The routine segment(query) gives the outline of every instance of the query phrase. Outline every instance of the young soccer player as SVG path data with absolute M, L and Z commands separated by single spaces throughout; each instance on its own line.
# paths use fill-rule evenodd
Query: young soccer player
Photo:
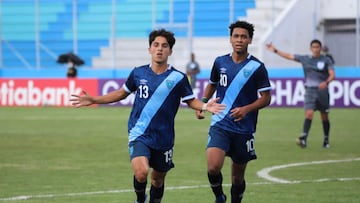
M 208 179 L 212 190 L 215 196 L 215 203 L 222 203 L 226 202 L 226 196 L 222 188 L 223 177 L 221 171 L 226 155 L 232 159 L 231 170 L 232 183 L 231 190 L 231 203 L 240 203 L 243 197 L 246 185 L 245 180 L 245 172 L 247 164 L 250 160 L 257 159 L 254 144 L 258 113 L 258 110 L 269 105 L 271 99 L 270 90 L 271 88 L 267 71 L 263 63 L 253 56 L 248 53 L 248 46 L 252 41 L 254 29 L 253 25 L 244 21 L 237 21 L 230 25 L 230 42 L 233 49 L 231 53 L 216 58 L 212 68 L 209 83 L 206 87 L 203 97 L 204 102 L 208 101 L 216 91 L 216 96 L 220 98 L 219 102 L 226 105 L 226 109 L 221 113 L 212 116 L 211 123 L 208 135 L 208 141 L 206 153 L 207 157 L 207 169 Z M 197 111 L 197 115 L 201 120 L 204 116 L 201 112 Z
M 163 196 L 165 176 L 170 169 L 174 167 L 173 161 L 174 131 L 174 119 L 179 107 L 180 101 L 186 102 L 189 107 L 198 110 L 205 110 L 215 114 L 223 110 L 226 106 L 216 103 L 217 99 L 213 100 L 206 104 L 196 98 L 193 94 L 192 89 L 185 74 L 177 70 L 167 63 L 169 57 L 172 53 L 172 49 L 175 42 L 175 38 L 173 33 L 164 29 L 152 31 L 149 35 L 149 46 L 148 50 L 151 57 L 151 63 L 133 69 L 124 85 L 120 89 L 101 96 L 90 96 L 85 91 L 83 95 L 71 95 L 74 97 L 70 100 L 75 107 L 87 106 L 93 104 L 105 104 L 119 101 L 127 97 L 130 93 L 135 92 L 136 94 L 135 100 L 128 123 L 129 145 L 129 149 L 131 164 L 134 173 L 133 184 L 137 198 L 136 203 L 144 203 L 146 199 L 146 187 L 149 168 L 152 168 L 151 175 L 151 182 L 149 203 L 160 203 Z

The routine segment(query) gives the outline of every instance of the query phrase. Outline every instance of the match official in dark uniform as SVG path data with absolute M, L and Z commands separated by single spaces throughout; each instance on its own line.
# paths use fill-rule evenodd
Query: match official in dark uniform
M 325 148 L 329 148 L 329 133 L 330 129 L 329 114 L 329 110 L 330 106 L 329 101 L 329 94 L 328 87 L 329 83 L 335 79 L 334 65 L 330 58 L 321 54 L 322 49 L 322 45 L 320 41 L 315 39 L 310 42 L 310 49 L 313 55 L 300 55 L 287 53 L 276 48 L 271 43 L 266 45 L 268 50 L 286 59 L 293 60 L 301 63 L 304 71 L 305 81 L 305 97 L 304 102 L 305 118 L 303 126 L 303 131 L 301 136 L 297 138 L 297 144 L 303 148 L 307 147 L 307 139 L 313 117 L 314 111 L 319 110 L 320 112 L 324 135 L 323 146 Z

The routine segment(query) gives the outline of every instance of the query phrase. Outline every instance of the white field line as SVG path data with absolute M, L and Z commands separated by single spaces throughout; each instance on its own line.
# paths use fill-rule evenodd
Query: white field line
M 279 178 L 269 175 L 270 172 L 281 169 L 293 167 L 303 166 L 307 165 L 326 164 L 332 163 L 347 162 L 360 161 L 360 156 L 359 158 L 355 158 L 339 160 L 330 160 L 316 161 L 297 163 L 287 164 L 274 166 L 268 167 L 261 170 L 257 172 L 257 175 L 262 178 L 275 183 L 283 183 L 287 184 L 291 183 L 304 182 L 302 181 L 291 181 L 284 179 Z
M 342 181 L 360 181 L 360 177 L 348 178 L 328 178 L 313 180 L 308 180 L 290 181 L 278 178 L 273 177 L 267 174 L 273 171 L 279 169 L 306 165 L 319 164 L 333 163 L 344 162 L 359 161 L 360 158 L 356 158 L 354 159 L 336 160 L 318 161 L 299 163 L 288 164 L 270 167 L 261 170 L 257 173 L 259 177 L 266 179 L 271 182 L 260 182 L 246 183 L 252 185 L 261 185 L 285 183 L 290 184 L 308 183 L 319 182 Z M 0 201 L 15 201 L 33 199 L 41 199 L 63 197 L 86 196 L 107 194 L 126 193 L 133 192 L 133 189 L 122 189 L 118 190 L 114 190 L 98 191 L 87 192 L 71 193 L 59 194 L 27 195 L 13 196 L 15 197 L 0 198 Z M 203 188 L 208 188 L 210 185 L 197 185 L 195 186 L 182 186 L 166 187 L 165 191 L 166 190 L 183 190 Z M 223 187 L 230 187 L 230 184 L 224 184 Z

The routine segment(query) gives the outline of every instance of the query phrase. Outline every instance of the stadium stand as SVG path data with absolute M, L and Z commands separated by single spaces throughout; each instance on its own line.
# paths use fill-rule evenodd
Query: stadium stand
M 97 1 L 93 0 L 78 0 L 76 5 L 77 13 L 77 53 L 86 61 L 85 66 L 99 68 L 113 68 L 114 64 L 110 62 L 113 55 L 111 50 L 112 38 L 112 20 L 116 21 L 116 68 L 128 68 L 136 64 L 136 58 L 140 62 L 147 60 L 148 56 L 146 49 L 147 41 L 147 36 L 150 30 L 158 25 L 169 25 L 169 29 L 174 30 L 178 40 L 179 54 L 179 64 L 186 63 L 189 49 L 188 36 L 188 29 L 172 27 L 170 20 L 173 24 L 187 24 L 190 10 L 190 0 L 173 0 L 173 11 L 177 15 L 171 16 L 169 1 L 165 0 L 157 0 L 155 25 L 152 20 L 153 12 L 152 1 L 144 0 L 133 1 L 127 0 L 116 0 L 116 16 L 112 16 L 112 0 Z M 6 68 L 17 67 L 35 68 L 39 66 L 43 68 L 55 68 L 61 66 L 56 61 L 57 56 L 63 53 L 74 51 L 73 16 L 73 0 L 58 1 L 44 0 L 39 1 L 38 8 L 39 17 L 37 21 L 36 14 L 36 1 L 22 0 L 2 0 L 0 4 L 1 8 L 1 38 L 2 66 Z M 229 17 L 230 1 L 217 0 L 213 1 L 203 0 L 196 0 L 194 6 L 195 11 L 193 29 L 193 37 L 205 42 L 203 50 L 199 44 L 194 42 L 194 47 L 201 51 L 209 48 L 209 38 L 224 38 L 228 37 L 227 27 L 230 21 Z M 234 1 L 234 18 L 246 16 L 246 9 L 255 7 L 255 0 Z M 36 46 L 36 21 L 38 23 L 39 37 L 39 56 L 41 60 L 37 65 Z M 213 40 L 214 44 L 212 48 L 216 48 L 217 42 Z M 201 61 L 203 57 L 199 52 L 198 57 Z
M 302 45 L 308 43 L 309 39 L 318 38 L 325 43 L 336 57 L 337 66 L 351 66 L 358 63 L 356 52 L 356 10 L 357 0 L 346 0 L 342 1 L 332 0 L 307 1 L 295 0 L 164 0 L 151 1 L 147 0 L 101 0 L 78 0 L 74 8 L 73 0 L 54 1 L 50 0 L 0 0 L 0 68 L 50 69 L 65 66 L 55 63 L 58 55 L 72 51 L 76 53 L 85 60 L 84 68 L 119 68 L 126 69 L 148 61 L 147 44 L 146 38 L 150 30 L 156 27 L 165 27 L 175 32 L 177 39 L 174 54 L 169 61 L 181 70 L 189 59 L 190 51 L 195 52 L 198 60 L 203 68 L 211 68 L 214 57 L 229 51 L 228 34 L 227 25 L 237 19 L 243 19 L 255 24 L 255 35 L 249 52 L 261 59 L 269 66 L 276 67 L 294 67 L 296 63 L 275 57 L 264 50 L 265 43 L 274 42 L 279 47 L 291 47 L 290 52 L 308 53 L 308 48 Z M 191 2 L 194 2 L 193 29 L 189 33 L 188 24 Z M 76 27 L 73 26 L 73 13 L 76 9 Z M 116 15 L 111 15 L 114 10 Z M 188 38 L 190 33 L 193 38 Z
M 197 54 L 197 59 L 203 67 L 210 67 L 213 59 L 216 55 L 224 53 L 228 51 L 228 32 L 227 27 L 232 20 L 230 20 L 230 1 L 217 1 L 196 0 L 194 3 L 194 13 L 192 34 L 193 38 L 192 42 L 193 49 Z M 190 0 L 173 0 L 172 12 L 176 14 L 172 16 L 168 3 L 163 2 L 156 5 L 156 21 L 154 27 L 165 27 L 175 32 L 177 39 L 173 55 L 169 61 L 179 69 L 184 69 L 184 66 L 189 59 L 190 45 L 188 35 L 189 31 L 187 25 L 188 25 L 190 10 Z M 148 33 L 152 28 L 150 24 L 142 37 L 132 36 L 119 36 L 119 32 L 117 32 L 117 38 L 115 44 L 116 48 L 114 52 L 111 46 L 101 48 L 101 53 L 99 57 L 93 57 L 93 67 L 105 68 L 118 67 L 122 67 L 129 68 L 149 61 L 149 57 L 146 49 L 147 43 L 146 37 Z M 242 1 L 234 1 L 234 18 L 244 17 L 248 8 L 255 7 L 255 0 L 244 0 Z M 111 63 L 114 54 L 116 57 L 115 64 Z M 224 46 L 218 46 L 221 42 Z M 127 13 L 124 11 L 123 16 Z M 208 50 L 212 50 L 211 54 Z

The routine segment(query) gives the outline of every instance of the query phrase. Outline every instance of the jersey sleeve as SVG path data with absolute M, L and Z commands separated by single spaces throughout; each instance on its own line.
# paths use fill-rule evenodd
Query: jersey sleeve
M 334 65 L 333 61 L 330 57 L 326 56 L 326 60 L 325 58 L 326 62 L 327 66 L 328 64 L 328 70 L 334 70 Z
M 181 100 L 182 102 L 196 98 L 195 97 L 195 95 L 193 93 L 192 88 L 187 77 L 184 76 L 180 83 L 180 87 L 181 97 L 182 99 Z
M 124 85 L 123 86 L 125 90 L 129 93 L 136 91 L 137 87 L 136 86 L 135 73 L 135 69 L 133 69 L 129 75 Z
M 268 75 L 268 72 L 264 65 L 265 64 L 261 64 L 261 65 L 255 73 L 256 82 L 257 88 L 259 92 L 264 91 L 266 91 L 271 90 L 271 86 Z
M 295 61 L 300 62 L 301 63 L 304 59 L 306 56 L 302 55 L 295 54 L 294 57 Z
M 210 84 L 215 84 L 219 82 L 219 74 L 220 76 L 219 71 L 218 63 L 218 59 L 219 58 L 215 59 L 213 66 L 211 70 L 211 71 L 210 79 L 209 80 Z

